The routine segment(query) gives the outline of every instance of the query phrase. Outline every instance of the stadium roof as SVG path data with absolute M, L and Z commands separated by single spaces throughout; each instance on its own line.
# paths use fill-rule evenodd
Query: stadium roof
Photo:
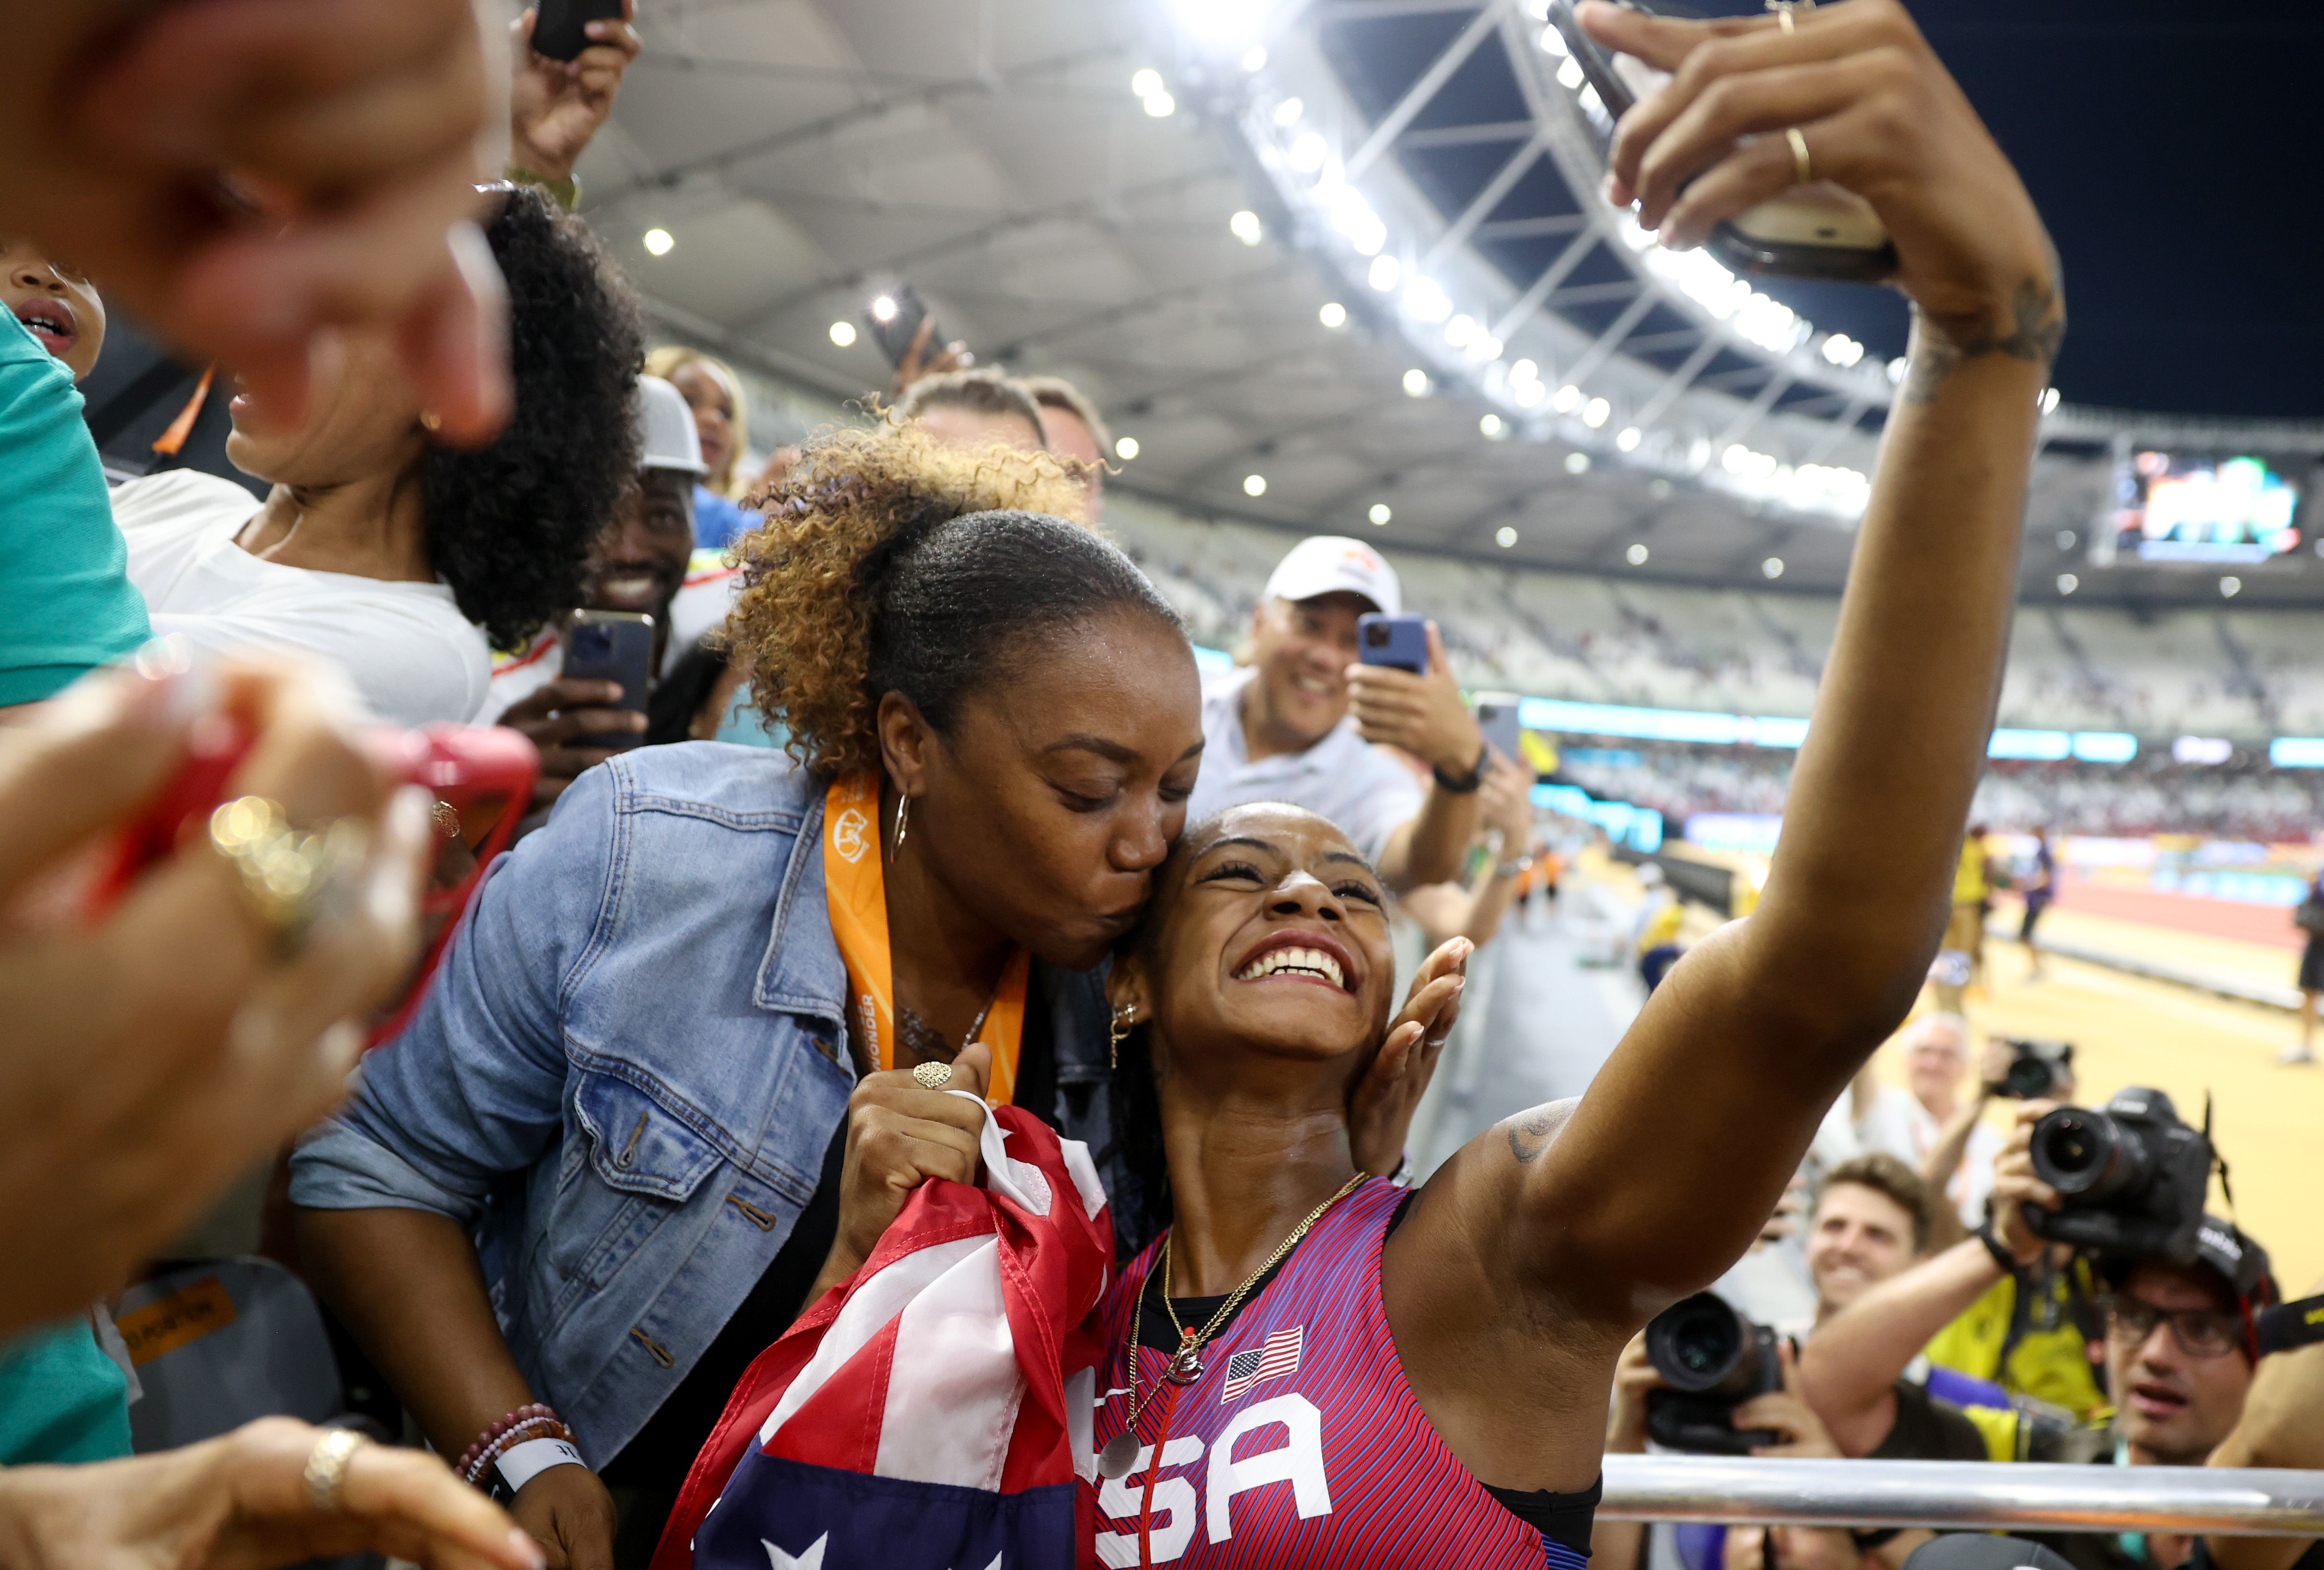
M 884 386 L 888 371 L 867 333 L 836 343 L 878 291 L 909 282 L 986 360 L 1074 377 L 1139 446 L 1118 483 L 1188 509 L 1517 565 L 1827 591 L 1840 581 L 1852 537 L 1847 488 L 1869 463 L 1904 317 L 1876 290 L 1766 282 L 1753 340 L 1650 269 L 1587 189 L 1588 132 L 1518 0 L 664 0 L 641 16 L 649 50 L 585 169 L 590 216 L 672 328 L 791 383 L 844 398 Z M 2091 526 L 2110 504 L 2115 442 L 2267 450 L 2301 484 L 2324 440 L 2318 318 L 2280 194 L 2317 142 L 2298 81 L 2324 23 L 2293 4 L 2064 5 L 1931 0 L 1916 13 L 2043 201 L 2067 263 L 2074 322 L 2029 518 L 2026 596 L 2219 605 L 2222 569 L 2090 563 Z M 2298 556 L 2230 568 L 2244 605 L 2324 600 L 2324 559 Z M 1400 264 L 1403 293 L 1381 291 L 1347 232 L 1370 221 Z M 1358 205 L 1328 211 L 1298 140 L 1313 132 Z M 1410 291 L 1424 275 L 1445 298 L 1416 321 Z M 1435 334 L 1474 317 L 1469 347 Z M 657 256 L 641 241 L 653 227 L 676 242 Z M 1550 385 L 1510 381 L 1521 358 Z

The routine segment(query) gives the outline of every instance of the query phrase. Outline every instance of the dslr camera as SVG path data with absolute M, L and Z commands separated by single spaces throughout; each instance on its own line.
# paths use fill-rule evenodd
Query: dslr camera
M 2056 1212 L 2026 1205 L 2027 1223 L 2037 1235 L 2105 1254 L 2193 1263 L 2214 1155 L 2208 1134 L 2185 1123 L 2164 1092 L 2132 1086 L 2118 1093 L 2102 1109 L 2057 1108 L 2036 1122 L 2031 1136 L 2030 1158 L 2036 1176 L 2058 1193 L 2061 1202 Z
M 1680 1301 L 1655 1316 L 1646 1328 L 1646 1355 L 1668 1388 L 1647 1392 L 1647 1433 L 1657 1443 L 1673 1449 L 1705 1454 L 1746 1455 L 1755 1446 L 1778 1443 L 1781 1436 L 1771 1429 L 1736 1429 L 1732 1419 L 1735 1408 L 1754 1397 L 1782 1388 L 1776 1332 L 1748 1320 L 1718 1294 L 1707 1290 Z
M 1998 1082 L 1988 1087 L 2000 1096 L 2020 1100 L 2047 1099 L 2052 1095 L 2072 1063 L 2074 1048 L 2071 1042 L 2052 1039 L 2001 1038 L 2001 1043 L 2012 1049 L 2012 1060 Z

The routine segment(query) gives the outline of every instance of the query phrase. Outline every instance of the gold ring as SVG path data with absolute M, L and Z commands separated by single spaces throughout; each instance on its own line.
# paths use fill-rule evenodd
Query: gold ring
M 341 1510 L 345 1475 L 353 1454 L 372 1442 L 365 1435 L 349 1428 L 332 1428 L 317 1441 L 303 1467 L 302 1479 L 309 1503 L 318 1511 L 336 1512 Z
M 1796 31 L 1794 13 L 1801 10 L 1814 10 L 1817 0 L 1765 0 L 1766 7 L 1776 14 L 1781 31 L 1787 35 L 1794 34 Z
M 1802 130 L 1796 126 L 1786 128 L 1785 136 L 1792 153 L 1794 166 L 1795 184 L 1803 185 L 1812 182 L 1813 178 L 1810 153 Z
M 344 889 L 366 854 L 366 836 L 359 824 L 343 819 L 304 833 L 291 827 L 281 804 L 263 797 L 246 796 L 222 804 L 212 812 L 208 827 L 210 844 L 236 871 L 245 901 L 269 931 L 278 958 L 296 957 L 317 918 L 337 890 Z
M 943 1089 L 953 1076 L 953 1067 L 948 1063 L 927 1061 L 916 1065 L 911 1071 L 913 1078 L 924 1088 L 932 1091 Z

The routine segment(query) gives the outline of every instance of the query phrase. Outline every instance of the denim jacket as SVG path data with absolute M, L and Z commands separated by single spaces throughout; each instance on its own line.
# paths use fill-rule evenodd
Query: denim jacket
M 476 1237 L 504 1337 L 536 1395 L 559 1410 L 592 1466 L 613 1458 L 675 1389 L 772 1261 L 813 1191 L 854 1082 L 844 1023 L 845 971 L 829 925 L 823 877 L 823 783 L 767 749 L 690 743 L 634 751 L 584 773 L 565 793 L 546 826 L 490 869 L 413 1024 L 366 1060 L 352 1100 L 295 1153 L 290 1196 L 309 1209 L 418 1208 L 451 1217 Z M 1093 1149 L 1112 1187 L 1105 1009 L 1098 977 L 1035 965 L 1031 1005 L 1049 1009 L 1059 1092 L 1051 1119 Z

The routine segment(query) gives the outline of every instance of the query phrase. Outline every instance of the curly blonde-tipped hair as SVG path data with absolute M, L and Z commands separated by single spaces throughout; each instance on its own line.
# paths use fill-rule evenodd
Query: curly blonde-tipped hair
M 903 690 L 941 731 L 963 685 L 978 679 L 1001 640 L 1111 604 L 1133 604 L 1176 620 L 1128 559 L 1085 526 L 1068 522 L 1081 496 L 1059 461 L 1044 452 L 944 445 L 908 427 L 899 430 L 830 429 L 811 439 L 784 477 L 750 498 L 768 521 L 733 547 L 745 580 L 726 630 L 733 660 L 746 672 L 757 707 L 788 728 L 790 753 L 817 771 L 853 773 L 879 766 L 876 710 L 885 690 Z M 945 545 L 944 525 L 978 514 L 997 514 L 973 541 Z

